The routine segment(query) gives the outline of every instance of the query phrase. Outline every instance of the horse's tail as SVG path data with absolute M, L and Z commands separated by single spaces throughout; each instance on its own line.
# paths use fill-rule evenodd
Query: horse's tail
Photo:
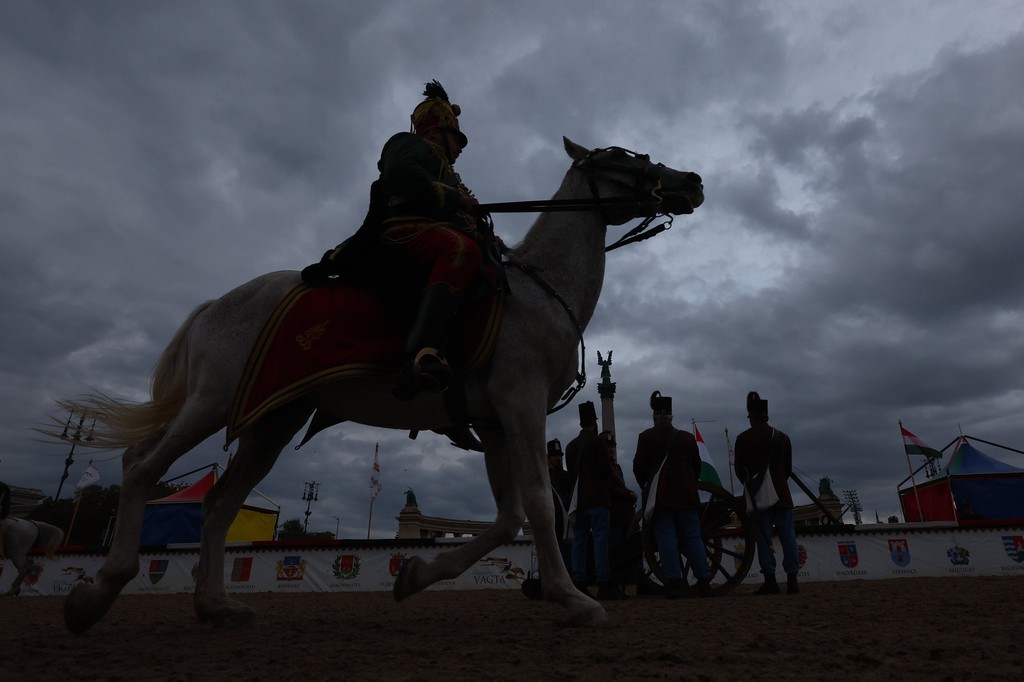
M 45 529 L 46 533 L 46 538 L 42 546 L 46 558 L 52 561 L 56 560 L 55 550 L 59 547 L 64 538 L 64 533 L 61 529 L 51 525 L 39 522 L 35 522 L 41 534 Z
M 70 413 L 86 415 L 87 420 L 95 420 L 96 426 L 91 429 L 89 446 L 106 449 L 119 449 L 126 448 L 163 432 L 180 411 L 187 397 L 188 363 L 188 337 L 196 318 L 214 302 L 207 301 L 196 308 L 180 327 L 160 357 L 152 373 L 151 386 L 151 400 L 143 403 L 130 403 L 119 401 L 104 395 L 92 395 L 80 400 L 62 400 L 57 403 Z M 47 430 L 47 435 L 57 435 Z

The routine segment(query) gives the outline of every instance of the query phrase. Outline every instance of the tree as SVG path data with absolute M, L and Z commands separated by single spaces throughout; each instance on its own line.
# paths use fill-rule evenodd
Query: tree
M 315 532 L 306 534 L 308 539 L 317 540 L 331 540 L 335 539 L 335 534 L 331 531 L 319 531 Z
M 78 510 L 70 536 L 64 539 L 64 544 L 85 545 L 102 545 L 108 528 L 112 528 L 111 522 L 117 513 L 120 490 L 120 486 L 115 484 L 105 488 L 98 485 L 89 486 L 76 493 L 76 497 L 64 498 L 55 501 L 51 498 L 45 499 L 38 509 L 31 514 L 31 518 L 56 526 L 67 533 L 77 504 Z M 186 483 L 161 483 L 154 487 L 149 499 L 159 499 L 187 487 Z M 79 502 L 77 495 L 82 496 Z
M 278 528 L 277 540 L 297 540 L 306 539 L 307 535 L 303 527 L 303 523 L 297 518 L 295 519 L 289 519 L 283 522 Z

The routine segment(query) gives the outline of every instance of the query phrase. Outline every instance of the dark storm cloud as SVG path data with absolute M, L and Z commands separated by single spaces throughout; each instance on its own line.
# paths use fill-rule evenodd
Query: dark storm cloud
M 675 396 L 677 427 L 697 418 L 718 464 L 725 462 L 724 429 L 742 431 L 746 390 L 761 390 L 798 448 L 797 464 L 810 479 L 828 475 L 886 514 L 898 511 L 893 488 L 906 471 L 895 424 L 899 417 L 935 448 L 953 438 L 956 422 L 992 441 L 1021 444 L 1020 270 L 1014 261 L 1021 248 L 1013 191 L 1020 186 L 1024 126 L 1012 86 L 1024 56 L 1020 34 L 997 8 L 965 13 L 954 27 L 927 3 L 894 14 L 886 3 L 835 10 L 797 4 L 763 7 L 715 2 L 600 3 L 9 2 L 0 9 L 0 86 L 9 96 L 0 115 L 0 218 L 5 238 L 0 260 L 1 479 L 53 493 L 66 451 L 37 441 L 29 429 L 53 412 L 53 399 L 97 391 L 132 400 L 146 399 L 149 370 L 192 307 L 268 270 L 300 268 L 348 235 L 361 220 L 379 149 L 389 135 L 405 128 L 424 81 L 439 77 L 459 104 L 470 143 L 458 170 L 483 201 L 547 198 L 567 169 L 561 135 L 588 146 L 624 145 L 704 176 L 709 201 L 661 237 L 610 254 L 603 297 L 586 335 L 588 384 L 580 398 L 597 400 L 595 351 L 613 349 L 621 459 L 626 470 L 637 432 L 650 422 L 647 398 L 655 388 Z M 282 518 L 300 517 L 303 481 L 322 482 L 311 526 L 359 537 L 365 530 L 373 446 L 380 441 L 384 490 L 374 510 L 374 534 L 387 537 L 410 486 L 428 515 L 486 519 L 494 512 L 481 457 L 452 449 L 443 438 L 343 425 L 296 451 L 289 447 L 260 489 L 286 506 Z M 226 458 L 217 435 L 172 468 L 171 475 Z M 551 417 L 548 436 L 568 441 L 577 430 L 575 404 Z M 498 231 L 512 243 L 521 239 L 533 216 L 499 216 Z M 915 46 L 888 41 L 890 25 L 914 20 Z M 104 483 L 118 482 L 117 461 L 100 464 Z

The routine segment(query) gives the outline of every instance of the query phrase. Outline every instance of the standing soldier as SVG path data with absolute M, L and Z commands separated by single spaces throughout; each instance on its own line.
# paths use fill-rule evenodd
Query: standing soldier
M 697 488 L 701 467 L 698 447 L 692 434 L 675 429 L 672 424 L 672 399 L 655 390 L 650 399 L 654 425 L 639 435 L 633 466 L 634 474 L 644 493 L 643 503 L 645 519 L 651 522 L 659 553 L 661 567 L 667 582 L 665 595 L 672 600 L 686 595 L 686 583 L 683 578 L 679 542 L 682 537 L 682 550 L 694 574 L 701 598 L 714 596 L 710 586 L 711 573 L 703 540 L 698 510 L 700 502 Z
M 569 544 L 568 521 L 567 517 L 572 485 L 572 481 L 563 466 L 563 452 L 559 439 L 553 439 L 547 443 L 547 461 L 555 514 L 555 524 L 559 547 L 566 567 L 571 569 L 571 548 Z
M 798 594 L 797 576 L 799 569 L 798 549 L 793 520 L 793 502 L 787 481 L 792 473 L 792 444 L 787 434 L 768 425 L 768 401 L 761 399 L 757 392 L 748 392 L 747 409 L 750 428 L 737 436 L 735 447 L 735 470 L 745 489 L 745 496 L 753 500 L 767 493 L 772 503 L 765 503 L 764 508 L 757 508 L 756 501 L 751 512 L 751 521 L 754 526 L 759 564 L 765 583 L 756 591 L 755 595 L 780 594 L 780 589 L 775 578 L 776 560 L 773 548 L 773 534 L 778 532 L 783 552 L 783 568 L 787 575 L 787 593 Z M 774 488 L 761 491 L 762 487 L 770 483 Z
M 623 557 L 624 553 L 611 551 L 626 540 L 629 528 L 635 514 L 636 493 L 629 489 L 625 483 L 623 471 L 617 460 L 617 443 L 614 432 L 604 431 L 599 435 L 606 440 L 611 471 L 609 494 L 611 498 L 609 543 L 612 583 L 622 599 L 626 597 L 625 589 L 629 580 L 640 573 L 633 570 L 637 562 Z
M 596 411 L 593 401 L 580 404 L 579 409 L 581 432 L 566 448 L 566 457 L 569 475 L 574 485 L 573 500 L 570 504 L 570 514 L 573 532 L 571 563 L 573 581 L 581 591 L 588 592 L 587 550 L 589 539 L 593 539 L 594 568 L 598 585 L 598 599 L 616 599 L 619 595 L 610 582 L 609 554 L 610 496 L 609 491 L 611 474 L 606 441 L 599 436 Z

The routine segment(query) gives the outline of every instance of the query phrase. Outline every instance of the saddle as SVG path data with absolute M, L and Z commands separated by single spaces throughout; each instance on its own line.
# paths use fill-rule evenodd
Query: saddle
M 361 256 L 359 268 L 346 271 L 342 266 L 352 257 L 328 258 L 330 254 L 346 250 L 340 247 L 326 253 L 323 260 L 303 270 L 304 283 L 295 287 L 269 316 L 251 350 L 228 416 L 227 443 L 233 442 L 239 434 L 269 412 L 325 384 L 356 378 L 397 376 L 405 362 L 404 347 L 416 302 L 415 287 L 423 284 L 414 271 L 404 270 L 400 254 L 376 253 L 378 266 L 372 267 Z M 453 324 L 446 355 L 457 375 L 457 382 L 444 394 L 455 427 L 443 430 L 459 448 L 481 449 L 468 429 L 461 378 L 483 366 L 490 357 L 496 340 L 504 305 L 504 293 L 493 287 L 478 287 L 477 295 L 465 297 Z M 318 413 L 314 417 L 300 446 L 318 432 L 339 422 Z M 373 283 L 354 280 L 372 277 Z

